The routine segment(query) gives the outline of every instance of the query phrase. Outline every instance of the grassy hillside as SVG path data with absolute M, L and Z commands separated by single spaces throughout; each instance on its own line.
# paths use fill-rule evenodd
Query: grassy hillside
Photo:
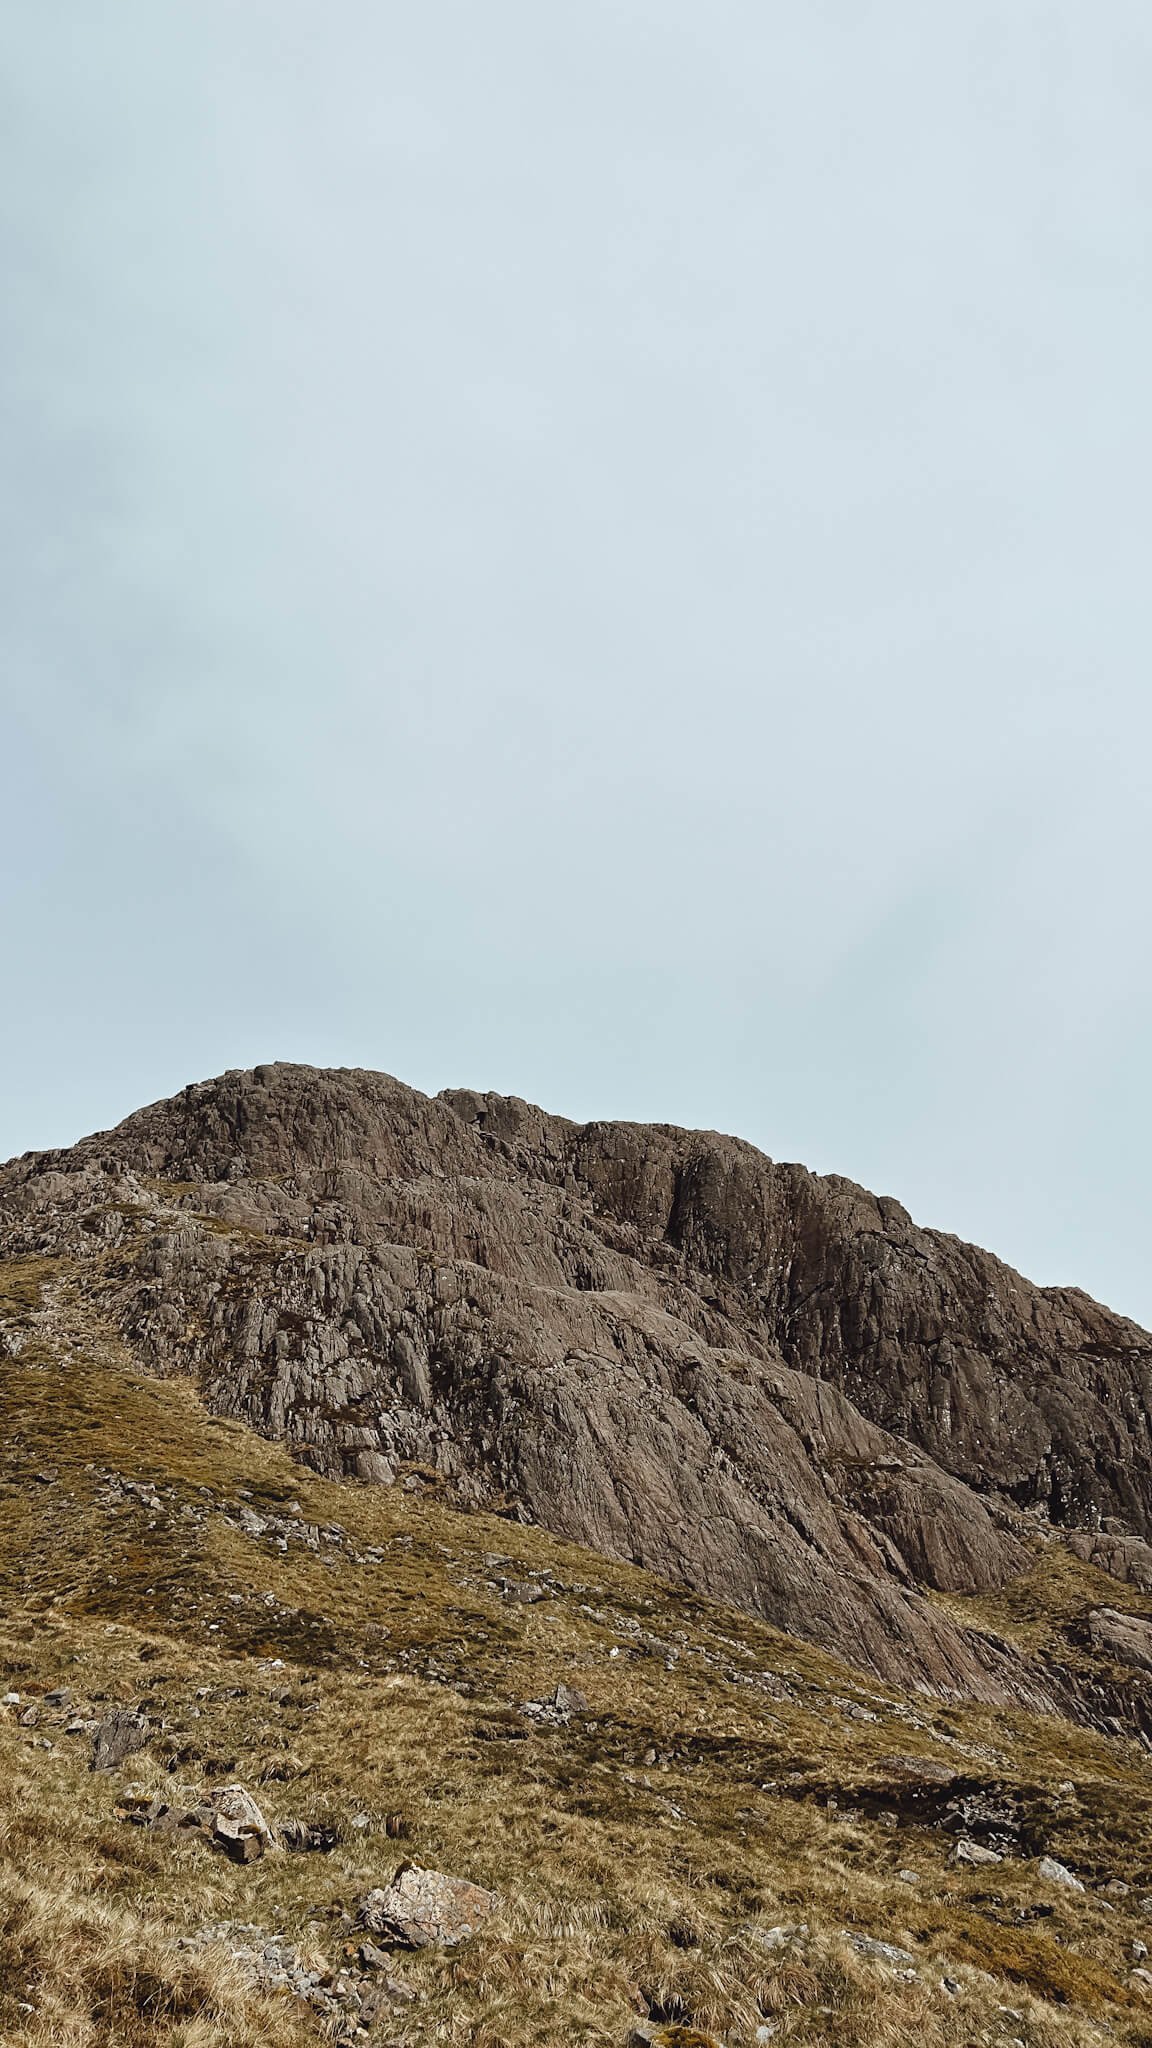
M 745 1617 L 501 1518 L 452 1512 L 418 1471 L 388 1490 L 322 1483 L 240 1425 L 208 1416 L 190 1385 L 149 1379 L 71 1291 L 68 1268 L 29 1261 L 0 1271 L 0 1323 L 12 1355 L 0 1363 L 0 1693 L 0 1802 L 0 2040 L 36 2047 L 288 2048 L 323 2038 L 495 2048 L 668 2042 L 896 2045 L 1152 2043 L 1152 1980 L 1135 1975 L 1152 1940 L 1152 1774 L 1141 1749 L 1051 1721 L 899 1696 Z M 397 1951 L 365 1971 L 356 1902 L 407 1858 L 495 1891 L 495 1913 L 473 1940 L 454 1950 Z M 328 1847 L 235 1864 L 196 1833 L 161 1835 L 124 1818 L 155 1790 L 172 1799 L 240 1780 L 276 1827 L 291 1817 L 327 1832 Z M 1006 1636 L 1095 1603 L 1134 1604 L 1122 1588 L 1050 1547 L 994 1618 Z M 114 1772 L 90 1771 L 91 1725 L 121 1705 L 144 1713 L 149 1740 Z M 275 1936 L 322 1985 L 319 2005 L 267 1986 L 257 1957 Z M 1081 1892 L 1041 1874 L 1044 1855 L 1070 1866 Z M 1001 1855 L 998 1862 L 956 1862 L 959 1838 Z M 906 1955 L 861 1953 L 861 1935 Z

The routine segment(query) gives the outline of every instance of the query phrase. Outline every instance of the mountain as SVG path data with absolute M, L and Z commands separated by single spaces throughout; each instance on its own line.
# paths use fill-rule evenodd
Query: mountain
M 1070 1674 L 1020 1654 L 931 1595 L 989 1595 L 1024 1572 L 1036 1540 L 1080 1531 L 1081 1548 L 1151 1589 L 1152 1443 L 1148 1403 L 1152 1337 L 1073 1290 L 1037 1289 L 986 1253 L 915 1225 L 896 1201 L 771 1160 L 737 1139 L 658 1126 L 570 1123 L 513 1099 L 452 1089 L 432 1100 L 384 1075 L 273 1064 L 199 1084 L 66 1151 L 29 1155 L 0 1172 L 0 1250 L 62 1263 L 45 1296 L 47 1321 L 113 1331 L 151 1373 L 191 1376 L 212 1411 L 239 1417 L 323 1474 L 387 1483 L 412 1466 L 435 1474 L 455 1504 L 496 1509 L 735 1605 L 889 1680 L 943 1694 L 1077 1711 Z
M 988 1255 L 913 1225 L 899 1205 L 715 1135 L 619 1124 L 578 1126 L 514 1100 L 455 1090 L 431 1100 L 381 1075 L 274 1065 L 195 1086 L 66 1151 L 28 1155 L 0 1170 L 0 2040 L 17 2048 L 572 2048 L 897 2048 L 1147 2048 L 1152 2039 L 1152 1645 L 1146 1335 L 1078 1293 L 1034 1288 Z

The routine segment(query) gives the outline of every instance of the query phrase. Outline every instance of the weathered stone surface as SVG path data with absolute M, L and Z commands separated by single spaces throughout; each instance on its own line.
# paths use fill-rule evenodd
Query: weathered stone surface
M 1152 1622 L 1108 1608 L 1099 1608 L 1091 1611 L 1088 1617 L 1088 1626 L 1092 1647 L 1101 1654 L 1133 1667 L 1152 1672 Z
M 955 1767 L 938 1759 L 924 1756 L 896 1755 L 879 1758 L 879 1767 L 898 1780 L 903 1780 L 914 1786 L 949 1787 L 956 1783 L 958 1774 Z
M 272 1831 L 256 1801 L 243 1785 L 235 1784 L 206 1793 L 200 1805 L 206 1813 L 214 1837 L 235 1861 L 248 1862 L 260 1857 L 274 1840 Z
M 1073 1553 L 1122 1582 L 1134 1584 L 1141 1592 L 1152 1593 L 1152 1546 L 1141 1538 L 1117 1533 L 1114 1529 L 1068 1530 L 1065 1539 Z
M 253 1796 L 239 1783 L 195 1794 L 182 1789 L 152 1795 L 133 1786 L 126 1789 L 118 1809 L 122 1818 L 165 1834 L 194 1829 L 203 1833 L 235 1861 L 248 1864 L 276 1845 L 276 1836 Z
M 910 1952 L 894 1944 L 858 1933 L 849 1933 L 847 1938 L 851 1946 L 860 1954 L 870 1958 L 904 1966 L 913 1964 L 916 1960 Z
M 115 1769 L 130 1755 L 145 1747 L 151 1735 L 150 1724 L 145 1716 L 130 1709 L 115 1709 L 100 1722 L 93 1735 L 90 1769 L 103 1771 Z
M 963 1837 L 956 1843 L 953 1855 L 954 1862 L 975 1866 L 990 1865 L 1001 1862 L 1003 1858 L 1000 1852 Z
M 464 1879 L 406 1864 L 399 1869 L 388 1887 L 371 1890 L 359 1904 L 359 1922 L 376 1937 L 413 1948 L 454 1946 L 473 1935 L 495 1909 L 496 1895 Z
M 294 1816 L 279 1822 L 277 1833 L 278 1840 L 283 1847 L 295 1852 L 328 1854 L 337 1846 L 341 1838 L 339 1828 L 333 1825 L 310 1822 Z
M 1150 1338 L 1074 1291 L 1036 1289 L 983 1252 L 914 1226 L 898 1203 L 770 1159 L 734 1139 L 661 1127 L 570 1123 L 512 1099 L 455 1090 L 431 1100 L 383 1075 L 269 1065 L 196 1086 L 65 1152 L 30 1155 L 0 1171 L 1 1252 L 118 1255 L 100 1303 L 146 1367 L 195 1375 L 209 1404 L 288 1440 L 318 1470 L 380 1482 L 409 1466 L 432 1472 L 462 1505 L 494 1505 L 762 1615 L 892 1680 L 985 1699 L 1053 1705 L 1055 1681 L 1029 1674 L 1008 1647 L 928 1604 L 920 1588 L 972 1594 L 996 1588 L 1029 1560 L 1015 1503 L 1040 1506 L 1068 1524 L 1114 1515 L 1147 1532 L 1152 1509 Z M 250 1513 L 244 1533 L 269 1541 Z
M 1053 1883 L 1072 1891 L 1083 1892 L 1085 1888 L 1083 1882 L 1061 1862 L 1048 1856 L 1044 1856 L 1039 1859 L 1036 1867 L 1039 1875 L 1048 1882 Z

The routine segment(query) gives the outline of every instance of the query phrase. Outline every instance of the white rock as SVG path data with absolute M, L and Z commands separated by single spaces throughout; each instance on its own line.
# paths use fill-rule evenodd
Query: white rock
M 848 1941 L 858 1953 L 867 1957 L 901 1965 L 911 1965 L 915 1960 L 911 1953 L 893 1944 L 860 1934 L 848 1932 L 847 1937 Z
M 402 1865 L 387 1888 L 371 1890 L 359 1904 L 359 1921 L 373 1933 L 412 1948 L 450 1947 L 470 1937 L 496 1907 L 496 1895 L 466 1880 L 411 1865 Z
M 962 1837 L 956 1844 L 953 1854 L 953 1860 L 958 1863 L 979 1866 L 997 1864 L 1003 1860 L 1001 1853 Z
M 1045 1856 L 1040 1859 L 1037 1866 L 1038 1874 L 1048 1882 L 1055 1883 L 1074 1891 L 1083 1892 L 1085 1887 L 1082 1881 L 1078 1878 L 1064 1865 L 1055 1859 Z

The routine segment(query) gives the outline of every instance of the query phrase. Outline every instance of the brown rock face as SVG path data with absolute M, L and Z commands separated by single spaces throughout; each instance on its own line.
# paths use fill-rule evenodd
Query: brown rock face
M 431 1100 L 383 1075 L 270 1065 L 193 1087 L 64 1153 L 30 1155 L 0 1171 L 0 1250 L 92 1259 L 91 1295 L 151 1370 L 195 1374 L 210 1404 L 287 1439 L 317 1468 L 385 1483 L 412 1462 L 434 1469 L 465 1503 L 496 1505 L 754 1611 L 885 1676 L 991 1699 L 1047 1697 L 995 1640 L 952 1623 L 919 1590 L 990 1590 L 1027 1563 L 1016 1506 L 1039 1504 L 1057 1521 L 1095 1526 L 1102 1513 L 1147 1536 L 1152 1513 L 1148 1404 L 1152 1338 L 1074 1291 L 1038 1290 L 985 1253 L 914 1225 L 897 1203 L 769 1159 L 739 1140 L 663 1127 L 568 1123 L 515 1100 L 457 1090 Z

